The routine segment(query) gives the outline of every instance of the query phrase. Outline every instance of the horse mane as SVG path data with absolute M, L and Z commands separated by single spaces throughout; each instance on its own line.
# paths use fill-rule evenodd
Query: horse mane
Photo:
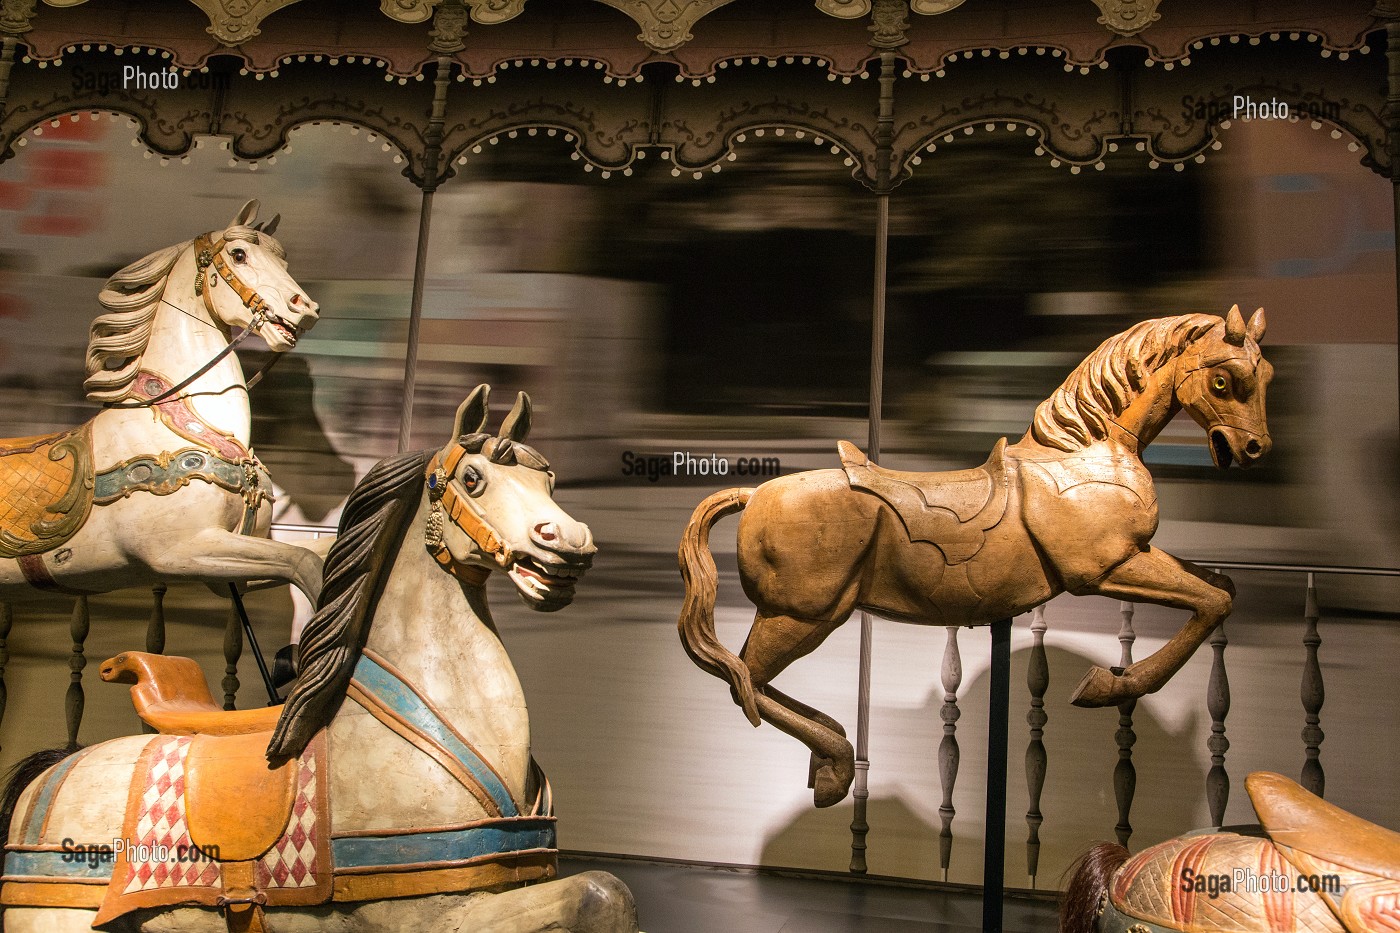
M 1123 411 L 1142 391 L 1150 374 L 1185 351 L 1188 346 L 1221 322 L 1221 317 L 1207 314 L 1188 314 L 1145 321 L 1105 341 L 1077 367 L 1057 390 L 1037 407 L 1031 429 L 1034 439 L 1043 445 L 1065 451 L 1079 450 L 1107 437 L 1109 422 Z
M 125 397 L 137 375 L 141 357 L 147 346 L 169 272 L 180 255 L 189 245 L 188 241 L 155 252 L 121 269 L 109 278 L 99 296 L 99 302 L 106 311 L 92 322 L 86 358 L 84 389 L 89 399 L 101 402 L 117 401 Z
M 298 756 L 318 731 L 329 724 L 339 708 L 365 644 L 388 570 L 414 516 L 423 490 L 425 468 L 433 451 L 421 451 L 398 455 L 379 462 L 352 491 L 342 517 L 337 538 L 325 561 L 323 586 L 315 614 L 307 624 L 300 643 L 299 676 L 281 714 L 266 752 L 272 762 Z

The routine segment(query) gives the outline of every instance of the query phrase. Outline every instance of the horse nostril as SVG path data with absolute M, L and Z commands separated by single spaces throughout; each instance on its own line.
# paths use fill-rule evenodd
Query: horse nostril
M 293 294 L 290 300 L 290 303 L 295 306 L 301 304 L 301 299 L 299 295 Z
M 1258 456 L 1263 449 L 1257 439 L 1250 439 L 1246 445 L 1245 450 L 1246 453 L 1251 456 Z
M 535 526 L 534 531 L 540 540 L 546 542 L 552 542 L 558 539 L 558 531 L 557 526 L 553 523 L 540 523 Z

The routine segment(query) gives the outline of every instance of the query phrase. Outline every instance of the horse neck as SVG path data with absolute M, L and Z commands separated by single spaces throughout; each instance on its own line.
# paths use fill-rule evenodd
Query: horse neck
M 202 299 L 192 291 L 195 274 L 194 250 L 184 252 L 169 274 L 146 348 L 141 360 L 141 369 L 164 376 L 173 385 L 177 385 L 218 355 L 229 344 L 230 336 L 226 328 L 214 322 Z M 250 441 L 250 413 L 244 375 L 235 354 L 230 354 L 179 393 L 188 396 L 193 409 L 205 423 L 223 433 L 231 435 L 247 448 Z
M 366 648 L 389 665 L 436 709 L 444 721 L 464 737 L 519 791 L 526 779 L 530 740 L 528 718 L 521 685 L 491 620 L 484 587 L 461 584 L 437 565 L 425 547 L 423 531 L 428 509 L 425 500 L 401 545 L 376 608 Z
M 1149 375 L 1143 389 L 1112 422 L 1124 431 L 1124 436 L 1115 439 L 1139 454 L 1153 440 L 1180 409 L 1175 394 L 1178 356 L 1161 365 Z

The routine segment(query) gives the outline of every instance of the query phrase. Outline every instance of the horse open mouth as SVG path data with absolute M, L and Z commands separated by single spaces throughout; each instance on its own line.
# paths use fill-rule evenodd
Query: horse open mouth
M 1227 469 L 1235 459 L 1229 443 L 1222 431 L 1211 431 L 1209 435 L 1212 459 L 1217 467 L 1221 469 Z
M 289 348 L 295 346 L 298 338 L 297 330 L 294 325 L 289 325 L 279 318 L 274 316 L 269 316 L 267 323 Z
M 577 582 L 584 571 L 584 567 L 560 565 L 548 566 L 528 555 L 520 555 L 508 570 L 508 574 L 528 603 L 537 604 L 541 607 L 558 608 L 572 600 Z

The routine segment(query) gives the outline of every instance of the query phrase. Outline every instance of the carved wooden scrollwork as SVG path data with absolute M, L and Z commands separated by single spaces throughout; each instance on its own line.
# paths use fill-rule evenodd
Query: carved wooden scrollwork
M 299 0 L 191 0 L 209 16 L 211 24 L 207 31 L 227 46 L 237 46 L 260 34 L 259 24 L 269 15 Z
M 523 11 L 525 0 L 466 0 L 467 4 L 471 10 L 471 19 L 486 26 L 505 22 L 517 16 Z
M 12 35 L 20 35 L 32 29 L 31 22 L 35 13 L 36 5 L 35 0 L 0 0 L 0 33 Z
M 911 7 L 914 12 L 925 15 L 939 15 L 950 11 L 962 5 L 965 0 L 911 0 Z
M 828 15 L 843 19 L 856 19 L 867 15 L 871 9 L 871 0 L 816 0 L 816 8 Z
M 638 38 L 650 48 L 660 52 L 673 50 L 693 38 L 690 29 L 699 19 L 716 9 L 734 1 L 732 0 L 598 0 L 627 14 L 641 27 L 642 31 Z
M 425 22 L 432 17 L 434 9 L 442 0 L 381 0 L 381 11 L 387 16 L 399 22 L 413 24 Z
M 1097 22 L 1122 36 L 1134 36 L 1162 18 L 1157 9 L 1161 0 L 1094 0 L 1102 12 Z

